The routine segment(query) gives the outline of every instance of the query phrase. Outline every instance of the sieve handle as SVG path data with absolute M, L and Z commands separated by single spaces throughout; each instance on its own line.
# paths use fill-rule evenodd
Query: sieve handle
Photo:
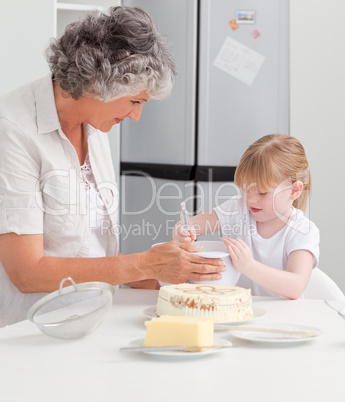
M 62 279 L 62 281 L 60 282 L 60 286 L 59 291 L 61 294 L 63 287 L 63 286 L 66 281 L 70 281 L 77 291 L 78 289 L 77 284 L 75 282 L 71 277 L 69 277 Z

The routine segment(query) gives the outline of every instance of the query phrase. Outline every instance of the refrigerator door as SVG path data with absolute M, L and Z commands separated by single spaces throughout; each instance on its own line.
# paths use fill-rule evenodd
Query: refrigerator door
M 199 99 L 198 128 L 198 150 L 197 163 L 201 166 L 237 166 L 241 156 L 248 146 L 261 136 L 277 132 L 289 134 L 289 31 L 289 0 L 200 0 L 200 20 Z M 232 30 L 229 21 L 238 19 L 237 22 L 238 29 Z M 252 83 L 242 81 L 249 74 L 253 79 Z M 227 52 L 223 47 L 227 41 Z M 218 67 L 221 61 L 223 68 Z
M 137 6 L 149 14 L 169 43 L 178 69 L 178 76 L 170 97 L 161 101 L 150 100 L 145 105 L 139 122 L 133 122 L 127 119 L 122 123 L 121 146 L 121 162 L 184 165 L 194 165 L 196 96 L 196 72 L 197 0 L 176 0 L 172 2 L 160 0 L 123 0 L 123 6 Z
M 172 181 L 153 178 L 149 176 L 137 176 L 123 175 L 121 183 L 122 193 L 122 209 L 121 213 L 122 217 L 119 236 L 121 253 L 126 254 L 144 251 L 150 249 L 153 244 L 172 240 L 172 230 L 175 224 L 180 219 L 180 205 L 182 201 L 186 201 L 186 206 L 188 211 L 193 211 L 194 187 L 194 182 L 178 181 Z
M 197 0 L 176 0 L 172 1 L 154 0 L 122 0 L 124 6 L 136 6 L 146 11 L 151 17 L 167 40 L 177 65 L 178 75 L 171 94 L 167 99 L 160 101 L 149 100 L 145 105 L 139 122 L 133 122 L 128 119 L 121 123 L 121 169 L 122 173 L 121 188 L 121 220 L 120 251 L 125 254 L 147 250 L 155 243 L 172 240 L 172 228 L 179 219 L 180 203 L 190 197 L 191 201 L 187 201 L 187 209 L 193 211 L 193 182 L 189 182 L 195 161 L 196 90 L 197 80 L 196 58 L 197 54 Z

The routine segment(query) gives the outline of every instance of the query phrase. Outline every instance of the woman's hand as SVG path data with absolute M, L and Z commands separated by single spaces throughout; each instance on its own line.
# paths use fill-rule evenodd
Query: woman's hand
M 236 270 L 244 274 L 248 273 L 252 269 L 255 262 L 250 248 L 242 239 L 238 239 L 224 238 L 224 242 L 228 249 L 230 257 L 231 257 L 232 263 Z
M 196 281 L 204 281 L 219 280 L 223 276 L 220 274 L 226 270 L 222 259 L 209 259 L 198 256 L 192 252 L 201 251 L 193 244 L 189 243 L 181 244 L 174 241 L 155 246 L 148 250 L 140 254 L 140 259 L 139 268 L 144 274 L 147 277 L 155 278 L 163 282 L 170 283 L 184 283 L 189 280 Z
M 196 239 L 196 234 L 194 228 L 193 230 L 193 226 L 184 225 L 183 226 L 181 221 L 179 221 L 175 226 L 173 230 L 173 240 L 178 242 L 181 243 L 193 243 Z

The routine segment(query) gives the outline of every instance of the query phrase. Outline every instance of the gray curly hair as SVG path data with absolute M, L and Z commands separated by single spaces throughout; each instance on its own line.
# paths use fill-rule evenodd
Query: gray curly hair
M 53 76 L 53 80 L 59 83 L 60 87 L 75 99 L 85 96 L 91 96 L 106 102 L 125 96 L 134 96 L 145 90 L 152 99 L 161 99 L 167 96 L 171 91 L 176 73 L 175 64 L 164 39 L 151 19 L 144 11 L 138 8 L 126 7 L 111 7 L 107 14 L 96 12 L 90 12 L 78 21 L 68 25 L 64 33 L 60 38 L 52 40 L 46 52 L 46 56 Z

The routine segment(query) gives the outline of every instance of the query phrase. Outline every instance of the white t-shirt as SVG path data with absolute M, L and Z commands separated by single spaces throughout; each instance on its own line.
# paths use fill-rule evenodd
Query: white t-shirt
M 241 197 L 236 196 L 215 208 L 221 227 L 221 236 L 241 239 L 249 246 L 256 261 L 280 270 L 286 270 L 289 254 L 294 251 L 303 249 L 310 251 L 313 255 L 313 268 L 317 267 L 319 256 L 319 231 L 315 224 L 305 217 L 302 211 L 294 208 L 287 224 L 278 232 L 270 238 L 262 238 L 257 231 L 256 223 Z M 277 296 L 276 294 L 260 286 L 242 274 L 241 275 L 237 285 L 247 288 L 251 288 L 253 295 L 262 296 Z
M 55 105 L 52 79 L 50 75 L 13 91 L 0 99 L 0 234 L 8 233 L 25 234 L 43 234 L 45 255 L 63 257 L 89 257 L 92 253 L 92 226 L 90 222 L 90 205 L 81 175 L 79 160 L 75 149 L 61 129 Z M 103 133 L 86 123 L 83 128 L 87 137 L 89 154 L 94 181 L 107 213 L 101 217 L 99 231 L 103 243 L 106 247 L 105 254 L 110 257 L 117 254 L 118 213 L 119 197 L 107 134 Z M 0 262 L 0 327 L 26 318 L 26 312 L 33 303 L 44 294 L 22 294 L 12 283 Z

